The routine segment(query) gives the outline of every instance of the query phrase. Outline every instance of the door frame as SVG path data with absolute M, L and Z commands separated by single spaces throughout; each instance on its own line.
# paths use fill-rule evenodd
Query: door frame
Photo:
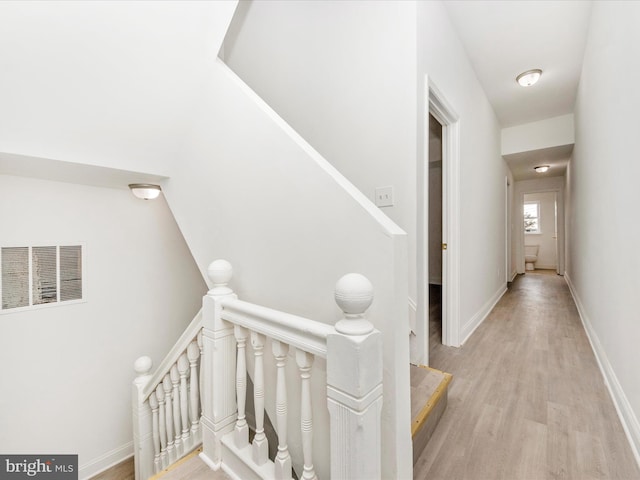
M 424 140 L 422 157 L 417 166 L 417 273 L 416 346 L 412 362 L 429 365 L 429 293 L 428 274 L 429 270 L 428 241 L 428 200 L 429 196 L 428 181 L 429 154 L 427 130 L 430 113 L 442 126 L 442 242 L 447 244 L 447 250 L 443 250 L 442 267 L 442 344 L 449 346 L 460 347 L 459 302 L 460 220 L 459 207 L 460 183 L 460 132 L 459 117 L 449 102 L 429 77 L 425 75 L 425 86 L 422 124 Z
M 518 226 L 516 230 L 515 241 L 517 274 L 526 273 L 524 258 L 524 250 L 525 238 L 523 226 L 523 207 L 525 194 L 546 193 L 556 193 L 556 230 L 557 266 L 557 273 L 564 276 L 565 270 L 565 219 L 564 188 L 563 184 L 557 185 L 541 183 L 535 185 L 527 184 L 521 187 L 516 181 L 516 186 L 517 210 L 514 219 L 514 224 Z M 551 177 L 548 181 L 553 181 L 554 177 Z

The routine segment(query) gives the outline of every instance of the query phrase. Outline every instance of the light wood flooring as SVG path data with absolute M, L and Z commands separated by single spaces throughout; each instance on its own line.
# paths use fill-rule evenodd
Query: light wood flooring
M 431 349 L 431 366 L 452 373 L 455 378 L 450 386 L 448 407 L 426 448 L 414 466 L 414 479 L 478 480 L 607 479 L 640 480 L 640 470 L 635 461 L 565 282 L 562 276 L 530 273 L 518 277 L 490 315 L 461 349 L 446 347 L 437 342 Z

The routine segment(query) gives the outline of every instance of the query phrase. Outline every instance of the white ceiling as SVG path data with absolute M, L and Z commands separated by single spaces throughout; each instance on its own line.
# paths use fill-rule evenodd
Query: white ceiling
M 444 1 L 445 6 L 500 123 L 503 128 L 545 119 L 573 112 L 575 97 L 582 66 L 591 2 L 578 0 L 562 1 L 473 1 Z M 539 82 L 533 87 L 523 88 L 516 83 L 515 78 L 521 72 L 536 68 L 543 69 L 543 74 Z

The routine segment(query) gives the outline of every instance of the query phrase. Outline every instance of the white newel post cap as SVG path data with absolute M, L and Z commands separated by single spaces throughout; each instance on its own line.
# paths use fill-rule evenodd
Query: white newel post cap
M 208 267 L 207 274 L 213 285 L 213 286 L 208 292 L 209 295 L 225 295 L 233 293 L 232 289 L 227 286 L 233 275 L 233 269 L 231 264 L 227 260 L 219 259 L 212 262 Z
M 336 284 L 335 291 L 335 301 L 343 312 L 345 316 L 336 323 L 335 327 L 338 332 L 347 335 L 363 335 L 372 332 L 374 329 L 373 325 L 364 317 L 364 314 L 371 304 L 373 300 L 373 287 L 370 281 L 363 275 L 356 273 L 351 273 L 343 276 Z
M 152 360 L 149 356 L 140 356 L 134 363 L 134 370 L 138 377 L 144 376 L 149 374 L 153 365 Z

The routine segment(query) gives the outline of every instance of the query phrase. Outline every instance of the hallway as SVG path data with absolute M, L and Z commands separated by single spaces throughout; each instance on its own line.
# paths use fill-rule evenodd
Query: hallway
M 561 276 L 530 273 L 518 277 L 486 320 L 461 349 L 435 345 L 431 351 L 431 366 L 452 373 L 454 378 L 450 387 L 448 408 L 414 470 L 414 479 L 523 480 L 554 479 L 640 479 L 640 473 L 597 364 L 567 285 Z

